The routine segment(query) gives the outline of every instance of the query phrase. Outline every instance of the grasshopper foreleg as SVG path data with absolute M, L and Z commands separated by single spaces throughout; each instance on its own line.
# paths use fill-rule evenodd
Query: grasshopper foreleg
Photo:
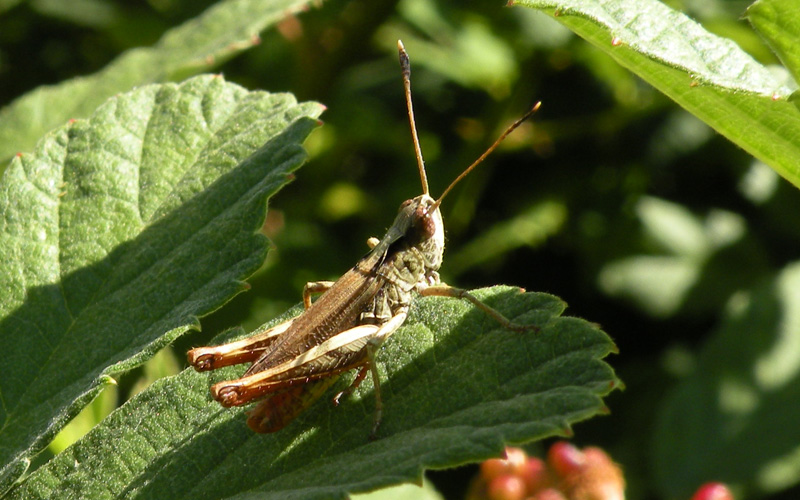
M 424 296 L 439 296 L 466 299 L 494 319 L 505 328 L 520 332 L 530 330 L 538 333 L 539 327 L 535 325 L 521 325 L 513 322 L 507 318 L 498 311 L 481 301 L 466 290 L 448 285 L 443 283 L 433 285 L 418 287 L 418 292 Z
M 330 289 L 333 286 L 334 282 L 330 281 L 320 281 L 316 282 L 308 282 L 304 287 L 303 294 L 303 298 L 304 308 L 306 309 L 310 308 L 311 304 L 311 295 L 316 294 L 323 293 Z

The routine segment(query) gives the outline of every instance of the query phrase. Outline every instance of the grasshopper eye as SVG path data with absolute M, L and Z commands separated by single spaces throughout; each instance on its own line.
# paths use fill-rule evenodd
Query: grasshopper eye
M 436 232 L 436 223 L 432 214 L 427 206 L 421 204 L 416 207 L 414 215 L 414 221 L 413 226 L 418 235 L 419 240 L 426 240 L 434 236 Z

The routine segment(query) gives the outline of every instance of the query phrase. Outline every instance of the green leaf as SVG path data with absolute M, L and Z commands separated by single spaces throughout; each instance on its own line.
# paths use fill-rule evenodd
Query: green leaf
M 217 3 L 199 16 L 165 33 L 153 47 L 128 50 L 99 72 L 90 76 L 76 78 L 53 86 L 43 86 L 17 99 L 0 111 L 0 162 L 21 151 L 29 151 L 42 135 L 69 120 L 88 116 L 94 109 L 111 96 L 144 84 L 168 81 L 177 81 L 211 68 L 258 43 L 258 34 L 290 13 L 298 11 L 309 4 L 309 0 L 230 0 Z
M 0 0 L 0 13 L 2 13 L 8 10 L 9 10 L 21 2 L 23 0 Z
M 737 214 L 721 210 L 713 210 L 703 218 L 698 217 L 683 206 L 653 197 L 642 197 L 637 203 L 635 209 L 647 238 L 652 241 L 658 253 L 633 255 L 605 263 L 598 276 L 598 284 L 606 294 L 628 300 L 650 315 L 663 318 L 672 316 L 692 299 L 692 292 L 697 293 L 697 285 L 709 271 L 709 263 L 720 251 L 741 240 L 747 231 L 745 221 Z M 699 300 L 692 304 L 697 307 Z
M 111 375 L 140 364 L 178 336 L 197 325 L 197 317 L 213 311 L 246 286 L 242 281 L 260 266 L 266 253 L 266 239 L 257 233 L 264 218 L 266 198 L 287 182 L 288 176 L 306 158 L 300 144 L 314 125 L 322 107 L 315 103 L 297 104 L 292 95 L 250 92 L 219 77 L 201 76 L 180 84 L 151 85 L 109 100 L 87 120 L 77 120 L 48 134 L 31 154 L 17 155 L 0 180 L 0 291 L 0 350 L 4 356 L 0 394 L 0 493 L 25 470 L 31 457 L 49 443 L 57 431 L 112 380 Z
M 747 9 L 746 16 L 753 26 L 764 38 L 796 80 L 800 79 L 800 48 L 798 44 L 800 40 L 800 14 L 797 3 L 793 0 L 758 0 Z
M 770 166 L 796 186 L 800 186 L 800 112 L 790 98 L 797 85 L 784 73 L 783 79 L 755 61 L 730 40 L 710 34 L 694 21 L 654 0 L 515 0 L 514 3 L 543 10 L 606 53 L 754 156 Z
M 725 482 L 756 496 L 778 491 L 800 482 L 800 458 L 797 445 L 800 440 L 800 429 L 797 425 L 800 412 L 800 264 L 794 263 L 786 268 L 775 278 L 751 290 L 737 294 L 732 298 L 721 326 L 697 357 L 696 371 L 679 384 L 664 401 L 654 436 L 654 469 L 658 486 L 664 498 L 688 498 L 699 485 L 711 479 Z
M 69 2 L 63 2 L 59 0 L 29 0 L 30 8 L 39 14 L 66 22 L 99 30 L 108 27 L 114 22 L 124 16 L 122 10 L 115 4 L 101 0 L 73 0 Z
M 367 493 L 350 495 L 350 500 L 443 500 L 443 496 L 438 492 L 430 482 L 424 481 L 422 486 L 411 484 L 403 484 L 374 491 Z
M 576 318 L 560 317 L 565 305 L 555 297 L 539 293 L 520 293 L 518 288 L 498 287 L 476 291 L 476 295 L 517 323 L 541 325 L 541 333 L 504 331 L 494 320 L 465 301 L 443 298 L 422 298 L 415 301 L 406 324 L 387 341 L 378 356 L 385 414 L 377 442 L 368 440 L 373 416 L 374 400 L 369 379 L 336 409 L 329 402 L 333 394 L 347 386 L 348 380 L 339 380 L 328 395 L 280 432 L 266 436 L 253 433 L 245 426 L 244 409 L 223 409 L 208 396 L 209 383 L 242 373 L 244 367 L 230 367 L 208 375 L 188 369 L 177 376 L 159 381 L 117 410 L 83 439 L 38 470 L 12 492 L 11 498 L 45 498 L 57 492 L 60 498 L 110 498 L 134 496 L 138 498 L 344 498 L 345 492 L 361 492 L 404 482 L 420 483 L 422 469 L 449 467 L 498 455 L 505 444 L 570 433 L 570 424 L 605 410 L 601 398 L 619 384 L 610 367 L 599 359 L 616 349 L 608 337 L 593 324 Z
M 425 0 L 406 0 L 398 4 L 398 11 L 406 20 L 385 24 L 376 35 L 376 41 L 388 51 L 394 51 L 397 39 L 402 39 L 410 54 L 414 54 L 414 63 L 428 68 L 466 87 L 481 88 L 497 98 L 505 96 L 510 92 L 509 81 L 515 80 L 519 71 L 518 64 L 510 48 L 480 16 L 471 16 L 456 21 L 440 10 L 436 3 Z

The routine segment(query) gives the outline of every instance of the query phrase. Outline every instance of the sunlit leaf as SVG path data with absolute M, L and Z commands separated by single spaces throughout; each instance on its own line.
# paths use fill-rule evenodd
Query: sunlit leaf
M 259 267 L 266 253 L 266 239 L 257 232 L 263 222 L 266 198 L 288 181 L 288 176 L 306 157 L 299 144 L 312 128 L 322 107 L 314 103 L 298 104 L 291 95 L 250 92 L 219 77 L 204 76 L 183 83 L 147 86 L 111 99 L 86 120 L 77 120 L 48 134 L 31 154 L 17 155 L 0 180 L 0 259 L 4 263 L 0 271 L 0 350 L 5 354 L 0 384 L 0 493 L 25 470 L 31 457 L 48 444 L 58 430 L 92 400 L 113 375 L 142 363 L 179 335 L 197 326 L 197 317 L 213 311 L 245 287 L 242 281 Z

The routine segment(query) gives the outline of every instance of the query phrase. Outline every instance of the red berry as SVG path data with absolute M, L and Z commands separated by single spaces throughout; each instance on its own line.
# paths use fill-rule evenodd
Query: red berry
M 559 488 L 572 500 L 623 500 L 625 485 L 624 478 L 621 470 L 602 449 L 595 447 L 588 447 L 582 451 L 578 450 L 570 445 L 563 443 L 557 450 L 551 448 L 549 456 L 552 464 L 557 464 L 562 472 L 558 484 Z
M 491 482 L 494 478 L 511 473 L 510 472 L 507 461 L 499 458 L 494 458 L 483 461 L 480 466 L 482 478 L 487 482 Z
M 709 482 L 701 486 L 692 497 L 691 500 L 734 500 L 733 494 L 731 492 L 725 484 L 718 482 Z
M 524 471 L 525 465 L 528 458 L 524 450 L 512 447 L 506 447 L 505 451 L 506 459 L 510 473 L 518 475 Z
M 542 490 L 550 486 L 551 482 L 546 464 L 542 460 L 537 457 L 530 457 L 526 462 L 522 471 L 518 476 L 522 477 L 526 485 L 528 494 L 531 495 Z
M 560 441 L 553 444 L 549 449 L 547 459 L 548 465 L 552 468 L 555 473 L 563 478 L 580 472 L 586 462 L 584 454 L 577 448 L 571 444 L 565 441 Z
M 488 459 L 481 464 L 481 475 L 488 483 L 494 478 L 506 474 L 521 474 L 524 469 L 527 456 L 524 451 L 518 448 L 507 447 L 504 451 L 505 458 Z
M 523 500 L 526 496 L 526 489 L 523 480 L 517 476 L 507 474 L 496 477 L 489 483 L 487 491 L 489 500 Z
M 559 491 L 553 488 L 547 488 L 537 493 L 530 498 L 530 500 L 567 500 L 567 498 Z
M 583 451 L 586 463 L 586 467 L 597 468 L 606 468 L 610 466 L 614 466 L 614 463 L 605 451 L 597 447 L 585 447 Z

